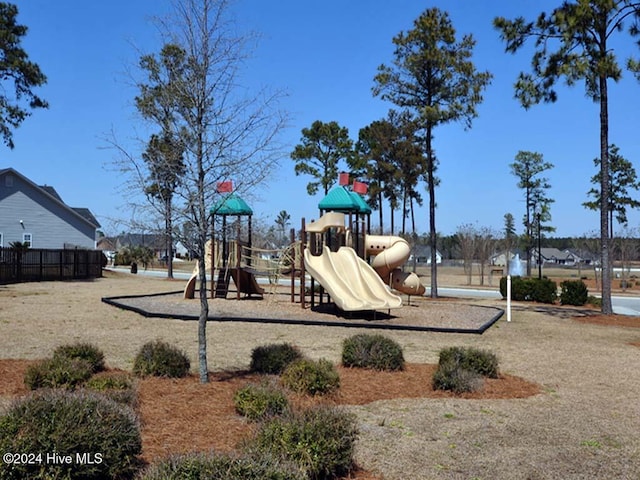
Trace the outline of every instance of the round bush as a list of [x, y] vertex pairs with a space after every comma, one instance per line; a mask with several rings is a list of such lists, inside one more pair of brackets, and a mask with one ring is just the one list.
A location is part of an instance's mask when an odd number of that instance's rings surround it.
[[319, 394], [325, 394], [336, 390], [340, 385], [340, 380], [339, 375], [334, 365], [326, 359], [322, 359], [315, 361], [308, 359], [298, 359], [290, 364], [282, 373], [281, 380], [284, 386], [296, 392], [314, 395]]
[[479, 349], [472, 347], [452, 347], [441, 350], [439, 357], [439, 364], [453, 363], [464, 369], [469, 370], [485, 377], [494, 378], [498, 378], [499, 370], [497, 356], [490, 351]]
[[310, 479], [324, 479], [335, 478], [348, 473], [353, 465], [354, 446], [357, 436], [355, 416], [330, 407], [320, 407], [283, 417], [274, 417], [262, 424], [254, 439], [248, 444], [248, 449], [255, 454], [281, 457], [298, 465]]
[[581, 306], [586, 304], [589, 298], [588, 289], [585, 283], [581, 280], [576, 280], [574, 281], [565, 281], [561, 282], [561, 290], [560, 301], [562, 305], [568, 305]]
[[297, 347], [287, 343], [280, 344], [272, 344], [256, 347], [252, 352], [250, 369], [255, 372], [267, 374], [281, 374], [287, 366], [295, 360], [302, 358], [302, 354]]
[[[543, 303], [554, 303], [557, 297], [557, 284], [553, 281], [547, 278], [537, 279], [539, 278], [525, 278], [518, 276], [511, 277], [512, 284], [511, 289], [511, 299], [517, 301], [531, 301]], [[502, 277], [500, 281], [500, 291], [503, 298], [506, 298], [507, 284], [507, 277]]]
[[186, 354], [177, 348], [165, 342], [159, 341], [155, 341], [144, 344], [134, 359], [133, 373], [138, 376], [155, 376], [175, 378], [185, 377], [189, 372], [190, 366], [190, 362]]
[[346, 339], [343, 344], [342, 357], [342, 364], [347, 367], [354, 367], [369, 368], [377, 370], [390, 370], [392, 371], [404, 369], [404, 359], [402, 349], [398, 343], [389, 338], [379, 335], [360, 334]]
[[476, 391], [480, 389], [482, 385], [482, 377], [477, 373], [471, 370], [464, 368], [459, 364], [454, 361], [449, 361], [439, 364], [433, 376], [432, 381], [434, 390], [447, 390], [452, 391], [457, 394]]
[[134, 408], [137, 406], [137, 396], [134, 383], [130, 374], [123, 372], [102, 372], [91, 377], [84, 385], [85, 388], [101, 393], [114, 401], [128, 405]]
[[[16, 402], [0, 419], [0, 451], [33, 454], [33, 463], [3, 465], [0, 474], [1, 479], [120, 479], [133, 477], [140, 464], [138, 457], [141, 451], [141, 440], [138, 422], [132, 409], [112, 401], [102, 395], [85, 391], [71, 392], [63, 390], [49, 390], [34, 393]], [[47, 461], [46, 455], [55, 453], [60, 457], [70, 456], [71, 461], [67, 463]]]
[[60, 357], [72, 359], [77, 358], [85, 360], [89, 362], [94, 373], [104, 370], [105, 366], [104, 359], [104, 353], [97, 347], [88, 343], [74, 343], [76, 344], [63, 345], [55, 349], [53, 354], [53, 358], [58, 358]]
[[288, 409], [288, 401], [284, 392], [276, 385], [272, 382], [264, 382], [260, 385], [250, 384], [238, 390], [234, 395], [234, 404], [238, 413], [252, 420], [259, 420], [276, 415], [280, 415]]
[[29, 366], [25, 372], [24, 379], [24, 383], [29, 389], [34, 390], [42, 388], [60, 388], [73, 389], [80, 385], [90, 378], [93, 372], [92, 366], [87, 360], [79, 358], [71, 358], [60, 356], [39, 361]]
[[275, 462], [267, 458], [256, 458], [248, 456], [237, 456], [229, 454], [213, 454], [191, 453], [183, 455], [174, 456], [153, 465], [141, 476], [139, 480], [173, 480], [196, 479], [241, 480], [308, 480], [303, 474], [293, 466], [280, 462]]

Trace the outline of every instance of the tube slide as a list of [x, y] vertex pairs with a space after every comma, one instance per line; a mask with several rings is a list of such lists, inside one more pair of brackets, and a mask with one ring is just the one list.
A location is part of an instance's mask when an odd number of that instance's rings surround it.
[[357, 256], [356, 251], [348, 247], [342, 247], [336, 252], [331, 252], [328, 247], [324, 245], [322, 254], [318, 256], [313, 256], [308, 248], [304, 252], [305, 266], [309, 272], [328, 292], [332, 299], [339, 308], [346, 311], [376, 310], [398, 308], [402, 306], [402, 299], [391, 292], [373, 268], [366, 262]]
[[380, 277], [394, 289], [408, 295], [424, 295], [425, 288], [421, 283], [418, 277], [415, 273], [402, 272], [398, 267], [404, 264], [408, 259], [410, 255], [410, 247], [407, 241], [400, 237], [394, 236], [367, 235], [365, 241], [367, 254], [376, 256], [371, 264]]

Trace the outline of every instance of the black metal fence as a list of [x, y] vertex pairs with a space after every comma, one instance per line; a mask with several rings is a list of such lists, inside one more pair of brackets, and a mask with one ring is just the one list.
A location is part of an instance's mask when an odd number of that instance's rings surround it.
[[0, 284], [36, 281], [84, 279], [101, 277], [104, 256], [101, 250], [69, 249], [32, 249], [20, 250], [12, 248], [0, 248]]

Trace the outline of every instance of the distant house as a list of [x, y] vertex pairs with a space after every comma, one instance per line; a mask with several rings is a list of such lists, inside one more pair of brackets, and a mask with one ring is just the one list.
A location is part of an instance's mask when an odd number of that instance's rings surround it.
[[507, 266], [507, 255], [510, 263], [517, 257], [520, 261], [526, 261], [526, 253], [516, 249], [516, 250], [505, 251], [497, 252], [490, 257], [490, 264], [494, 266]]
[[[167, 243], [165, 235], [157, 234], [127, 233], [112, 237], [103, 237], [98, 240], [97, 244], [97, 248], [103, 251], [109, 260], [112, 261], [117, 251], [125, 247], [135, 247], [142, 246], [150, 248], [154, 253], [154, 257], [158, 260], [166, 260], [168, 253]], [[174, 246], [174, 252], [176, 251]]]
[[39, 186], [12, 168], [0, 169], [0, 246], [7, 247], [14, 242], [23, 242], [34, 248], [60, 249], [67, 248], [95, 249], [96, 245], [96, 230], [101, 226], [92, 213], [86, 208], [76, 208], [68, 206], [52, 186]]
[[[566, 265], [574, 265], [578, 260], [577, 256], [568, 250], [562, 251], [556, 248], [540, 248], [540, 259], [543, 264]], [[538, 249], [533, 248], [531, 252], [532, 260], [536, 265], [539, 263], [538, 258]]]
[[[430, 246], [424, 245], [416, 245], [411, 249], [411, 254], [408, 261], [413, 264], [414, 260], [416, 264], [431, 264], [431, 250]], [[436, 249], [436, 264], [442, 263], [442, 254]]]
[[574, 258], [574, 262], [577, 264], [579, 263], [583, 265], [599, 265], [599, 257], [598, 255], [585, 250], [577, 249], [565, 249], [564, 252], [570, 255]]

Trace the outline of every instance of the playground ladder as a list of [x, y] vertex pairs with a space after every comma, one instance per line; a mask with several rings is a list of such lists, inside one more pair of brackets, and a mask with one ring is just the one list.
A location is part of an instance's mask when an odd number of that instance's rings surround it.
[[219, 270], [218, 277], [215, 287], [215, 298], [226, 298], [228, 291], [229, 287], [230, 277], [231, 277], [229, 268], [223, 268]]

